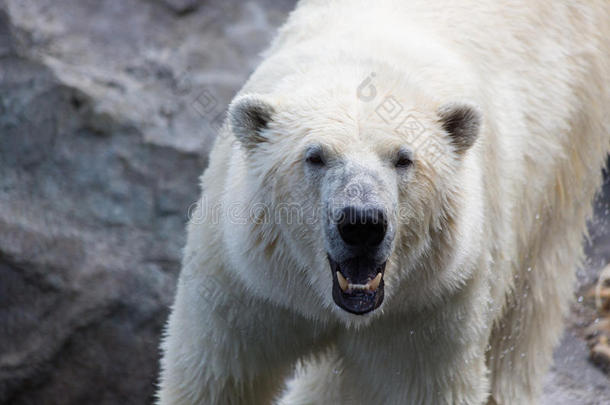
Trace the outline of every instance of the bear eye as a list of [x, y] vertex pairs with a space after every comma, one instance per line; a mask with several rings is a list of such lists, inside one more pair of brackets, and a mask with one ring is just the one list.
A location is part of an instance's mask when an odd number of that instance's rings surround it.
[[398, 153], [397, 157], [395, 161], [395, 167], [398, 168], [404, 168], [409, 167], [413, 163], [411, 154], [408, 150], [404, 149], [400, 149]]
[[317, 146], [316, 146], [308, 148], [306, 154], [305, 159], [308, 164], [312, 166], [323, 166], [324, 164], [321, 148]]

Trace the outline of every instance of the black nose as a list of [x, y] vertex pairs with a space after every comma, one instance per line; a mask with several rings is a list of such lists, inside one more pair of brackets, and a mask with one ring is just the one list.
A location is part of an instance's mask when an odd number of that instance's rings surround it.
[[387, 220], [383, 210], [372, 208], [366, 208], [346, 207], [341, 211], [337, 225], [340, 236], [346, 244], [353, 246], [366, 246], [373, 247], [379, 245], [383, 240], [387, 230]]

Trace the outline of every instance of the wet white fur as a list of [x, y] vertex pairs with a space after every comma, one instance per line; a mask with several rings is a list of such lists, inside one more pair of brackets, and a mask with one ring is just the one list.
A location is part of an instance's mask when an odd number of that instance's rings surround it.
[[[250, 153], [238, 144], [227, 125], [219, 135], [203, 179], [199, 214], [189, 224], [182, 271], [164, 342], [159, 395], [160, 405], [227, 404], [333, 404], [522, 404], [535, 403], [572, 294], [573, 274], [580, 261], [583, 235], [609, 144], [610, 4], [606, 1], [497, 0], [433, 1], [301, 1], [240, 94], [261, 97], [277, 112], [263, 142]], [[282, 201], [312, 211], [322, 186], [304, 172], [299, 159], [307, 143], [323, 142], [341, 161], [364, 165], [383, 178], [389, 200], [408, 208], [386, 271], [386, 298], [380, 309], [359, 318], [336, 307], [331, 297], [331, 278], [320, 226], [271, 221], [255, 224], [237, 213], [253, 204], [274, 208]], [[426, 137], [437, 140], [443, 155], [437, 160], [425, 151], [418, 151], [413, 172], [402, 177], [386, 165], [383, 156], [400, 143], [410, 144], [375, 116], [375, 108], [385, 95], [393, 96], [426, 127]], [[484, 121], [477, 143], [464, 154], [458, 154], [438, 125], [436, 112], [443, 104], [463, 101], [478, 106]], [[378, 95], [375, 103], [358, 100], [356, 89], [372, 72]], [[285, 381], [298, 363], [297, 372], [280, 400]]]

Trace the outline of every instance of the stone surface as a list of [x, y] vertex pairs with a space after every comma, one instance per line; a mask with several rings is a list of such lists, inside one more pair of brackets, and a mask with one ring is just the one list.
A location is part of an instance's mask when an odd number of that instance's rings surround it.
[[610, 403], [610, 381], [607, 376], [588, 361], [589, 352], [584, 341], [573, 332], [567, 331], [555, 352], [554, 363], [545, 382], [543, 398], [540, 405], [602, 405]]
[[201, 0], [162, 0], [163, 3], [173, 11], [178, 14], [183, 14], [188, 13], [194, 11], [200, 6]]
[[[198, 177], [207, 163], [207, 155], [229, 100], [259, 61], [258, 56], [295, 2], [291, 0], [225, 1], [171, 0], [2, 0], [0, 10], [0, 404], [151, 404], [157, 372], [159, 337], [173, 296], [188, 209], [198, 196]], [[556, 354], [556, 364], [546, 383], [545, 404], [596, 404], [610, 401], [606, 378], [587, 362], [587, 352], [577, 332], [569, 332]], [[580, 277], [583, 286], [594, 281], [597, 269], [610, 258], [610, 244], [605, 219], [608, 215], [603, 203], [598, 210], [601, 220], [594, 223], [594, 240], [589, 249], [592, 260]]]

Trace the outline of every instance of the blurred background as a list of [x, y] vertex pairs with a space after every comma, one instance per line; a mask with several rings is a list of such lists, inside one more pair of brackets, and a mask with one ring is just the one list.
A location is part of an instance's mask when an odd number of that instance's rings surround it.
[[[199, 196], [198, 178], [207, 164], [207, 155], [228, 103], [259, 62], [259, 55], [296, 2], [291, 0], [0, 0], [0, 404], [22, 405], [71, 404], [152, 404], [158, 368], [159, 340], [173, 296], [189, 209]], [[595, 301], [595, 288], [600, 272], [610, 259], [609, 211], [610, 183], [596, 203], [596, 218], [592, 221], [587, 263], [578, 272], [578, 285], [565, 336], [555, 353], [556, 362], [546, 381], [543, 404], [610, 404], [609, 353], [610, 322], [603, 309], [610, 310], [610, 288], [600, 281]]]

